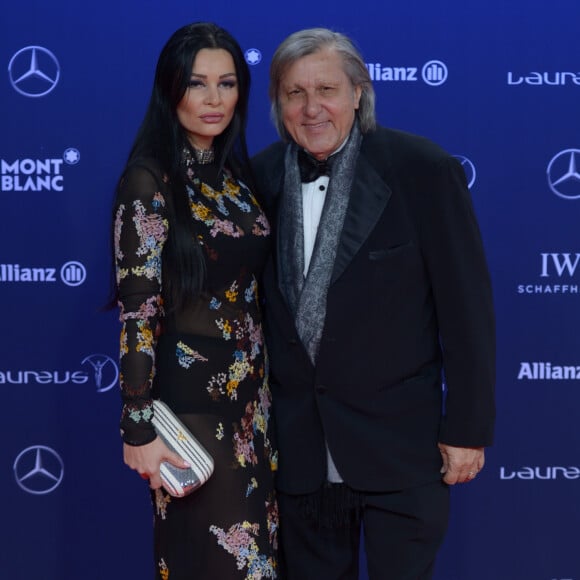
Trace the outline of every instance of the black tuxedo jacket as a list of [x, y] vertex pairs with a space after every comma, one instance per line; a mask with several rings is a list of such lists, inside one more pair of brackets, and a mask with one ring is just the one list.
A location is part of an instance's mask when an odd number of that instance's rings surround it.
[[[491, 445], [494, 419], [495, 337], [491, 285], [480, 235], [462, 167], [455, 159], [429, 140], [402, 132], [381, 128], [364, 135], [328, 294], [325, 327], [316, 364], [312, 364], [297, 334], [294, 322], [279, 286], [278, 263], [286, 257], [274, 252], [264, 272], [263, 289], [266, 338], [270, 359], [274, 420], [279, 451], [278, 488], [287, 493], [310, 493], [319, 487], [326, 477], [325, 437], [337, 467], [345, 482], [355, 489], [376, 492], [402, 489], [440, 479], [441, 458], [436, 443], [474, 447]], [[276, 235], [276, 224], [285, 217], [276, 212], [284, 181], [284, 144], [277, 142], [253, 158], [259, 192]], [[442, 373], [446, 384], [445, 398], [442, 393]]]

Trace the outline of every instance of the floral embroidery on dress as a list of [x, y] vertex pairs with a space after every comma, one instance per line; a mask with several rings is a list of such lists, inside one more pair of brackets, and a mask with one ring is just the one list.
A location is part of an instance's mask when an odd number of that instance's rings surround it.
[[169, 569], [166, 564], [163, 558], [162, 557], [158, 564], [159, 568], [160, 575], [162, 580], [168, 580], [169, 578]]
[[226, 290], [225, 295], [229, 302], [236, 302], [238, 295], [238, 285], [237, 281], [234, 281], [228, 290]]
[[156, 489], [154, 493], [155, 495], [155, 501], [156, 513], [160, 516], [162, 520], [165, 520], [167, 515], [167, 506], [172, 500], [169, 494], [164, 493], [163, 489]]
[[225, 321], [222, 319], [218, 319], [217, 321], [216, 319], [216, 324], [219, 329], [222, 330], [222, 335], [225, 340], [230, 340], [231, 336], [232, 326], [230, 322], [229, 321]]
[[244, 380], [247, 375], [253, 370], [253, 367], [248, 360], [247, 352], [237, 350], [234, 354], [235, 360], [229, 367], [229, 379], [226, 388], [227, 395], [233, 400], [237, 400], [237, 392], [236, 390], [240, 382]]
[[244, 232], [240, 227], [235, 225], [231, 222], [226, 220], [220, 220], [216, 218], [213, 222], [213, 226], [209, 233], [213, 236], [211, 237], [216, 237], [220, 233], [227, 235], [234, 238], [238, 238], [242, 236]]
[[259, 236], [269, 236], [271, 232], [269, 223], [267, 220], [265, 215], [262, 214], [257, 217], [254, 225], [252, 231], [253, 234]]
[[208, 207], [204, 205], [201, 201], [195, 201], [191, 200], [190, 207], [194, 218], [208, 226], [210, 235], [215, 238], [220, 233], [236, 238], [242, 237], [244, 233], [241, 228], [230, 221], [221, 219], [215, 216]]
[[227, 375], [224, 373], [219, 373], [211, 378], [207, 387], [207, 390], [210, 395], [211, 399], [215, 401], [219, 400], [220, 396], [224, 395], [225, 391], [224, 387], [227, 381]]
[[259, 535], [260, 524], [245, 521], [242, 523], [237, 523], [230, 527], [227, 532], [222, 529], [214, 525], [210, 526], [210, 531], [215, 534], [218, 539], [218, 544], [223, 547], [226, 551], [235, 557], [238, 570], [242, 570], [247, 567], [246, 580], [261, 580], [267, 578], [275, 578], [276, 574], [275, 570], [276, 564], [272, 558], [259, 553], [258, 546], [254, 538]]
[[279, 526], [279, 516], [278, 505], [273, 493], [268, 496], [266, 503], [267, 519], [269, 538], [270, 543], [276, 550], [278, 545], [277, 539], [277, 535]]
[[[255, 198], [248, 192], [247, 188], [235, 184], [229, 175], [224, 178], [221, 192], [217, 191], [205, 183], [200, 183], [198, 179], [194, 177], [193, 171], [190, 170], [188, 174], [193, 183], [199, 187], [202, 195], [216, 204], [216, 211], [227, 217], [230, 213], [225, 204], [225, 200], [232, 202], [242, 212], [249, 213], [256, 202]], [[214, 238], [220, 233], [231, 237], [238, 238], [244, 235], [243, 229], [231, 221], [218, 218], [210, 208], [197, 198], [196, 192], [191, 186], [187, 186], [187, 190], [190, 201], [190, 207], [194, 218], [208, 226], [210, 234]], [[270, 236], [270, 226], [264, 214], [260, 213], [257, 217], [252, 227], [252, 234], [258, 236]], [[246, 193], [253, 204], [241, 199], [241, 191]]]
[[145, 403], [144, 407], [139, 407], [132, 405], [126, 405], [126, 411], [132, 421], [136, 423], [140, 423], [141, 421], [150, 422], [153, 416], [153, 409], [151, 403]]
[[144, 303], [140, 304], [137, 312], [126, 312], [124, 304], [120, 304], [120, 317], [121, 323], [131, 319], [135, 319], [141, 321], [149, 319], [163, 313], [162, 299], [157, 295], [148, 298]]
[[229, 216], [230, 212], [226, 207], [224, 201], [227, 199], [237, 206], [241, 211], [247, 213], [251, 211], [252, 207], [249, 203], [240, 199], [240, 195], [241, 187], [232, 182], [231, 178], [226, 176], [224, 179], [221, 191], [217, 191], [205, 183], [201, 183], [201, 193], [208, 199], [215, 201], [218, 211], [225, 216]]
[[241, 467], [246, 467], [247, 464], [256, 464], [258, 461], [254, 448], [254, 438], [258, 432], [264, 436], [265, 446], [270, 456], [271, 454], [271, 446], [267, 436], [267, 427], [269, 416], [270, 398], [265, 396], [260, 404], [256, 403], [248, 402], [245, 409], [245, 414], [242, 418], [239, 426], [234, 426], [235, 433], [233, 437], [234, 447], [234, 455], [236, 460]]
[[277, 471], [278, 467], [278, 452], [277, 450], [272, 452], [272, 450], [269, 451], [271, 451], [270, 456], [270, 468], [272, 472], [273, 472]]
[[249, 287], [245, 290], [244, 294], [244, 298], [246, 302], [251, 303], [255, 301], [257, 296], [257, 284], [256, 280], [252, 280], [252, 281]]
[[252, 477], [247, 487], [246, 496], [247, 497], [258, 487], [258, 483], [255, 477]]
[[140, 200], [133, 201], [134, 209], [134, 214], [133, 218], [136, 232], [139, 237], [139, 245], [136, 251], [136, 256], [146, 256], [145, 263], [132, 269], [134, 275], [144, 275], [149, 279], [161, 280], [161, 254], [167, 233], [168, 223], [167, 219], [162, 217], [158, 214], [147, 213], [147, 211]]
[[127, 342], [127, 331], [125, 326], [123, 326], [121, 330], [120, 337], [120, 351], [121, 357], [129, 352], [129, 350]]
[[196, 361], [202, 361], [206, 362], [209, 360], [198, 352], [192, 349], [187, 345], [181, 341], [178, 341], [176, 349], [176, 354], [178, 359], [179, 365], [184, 368], [189, 369], [192, 364]]
[[165, 200], [163, 196], [160, 192], [155, 192], [153, 196], [152, 205], [153, 209], [157, 211], [162, 208], [165, 208], [166, 202], [165, 204]]
[[[121, 246], [119, 243], [123, 227], [123, 217], [126, 208], [124, 204], [120, 204], [115, 214], [113, 229], [113, 235], [115, 242], [115, 259], [117, 266], [116, 270], [117, 284], [119, 283], [121, 278], [120, 274], [123, 269], [119, 267], [119, 263], [123, 260], [125, 256]], [[128, 270], [124, 269], [125, 277]]]

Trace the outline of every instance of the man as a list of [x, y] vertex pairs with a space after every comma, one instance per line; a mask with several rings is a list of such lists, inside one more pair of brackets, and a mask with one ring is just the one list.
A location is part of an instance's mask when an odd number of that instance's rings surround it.
[[[363, 60], [349, 38], [325, 29], [295, 32], [278, 47], [271, 64], [270, 93], [274, 121], [283, 141], [272, 145], [254, 158], [256, 176], [275, 231], [276, 251], [264, 274], [265, 318], [279, 456], [278, 488], [285, 573], [289, 579], [335, 580], [357, 578], [360, 525], [364, 528], [365, 548], [370, 579], [419, 580], [431, 578], [435, 556], [447, 526], [449, 485], [471, 481], [484, 466], [484, 447], [491, 444], [494, 418], [494, 322], [490, 281], [479, 232], [462, 168], [454, 158], [426, 139], [375, 126], [373, 87]], [[442, 375], [447, 386], [443, 401]]]

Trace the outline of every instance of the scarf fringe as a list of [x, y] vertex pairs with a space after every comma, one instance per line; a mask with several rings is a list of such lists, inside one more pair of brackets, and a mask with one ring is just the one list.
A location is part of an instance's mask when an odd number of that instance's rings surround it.
[[352, 489], [343, 483], [333, 483], [327, 482], [317, 491], [311, 494], [305, 495], [299, 500], [300, 513], [303, 518], [313, 522], [320, 528], [349, 528], [354, 524], [359, 522], [365, 495]]

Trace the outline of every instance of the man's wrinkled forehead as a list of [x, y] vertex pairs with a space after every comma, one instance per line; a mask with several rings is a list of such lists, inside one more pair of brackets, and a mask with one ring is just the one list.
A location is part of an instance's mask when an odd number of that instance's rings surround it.
[[336, 84], [348, 79], [346, 74], [343, 60], [340, 54], [332, 48], [325, 47], [311, 53], [298, 57], [287, 65], [280, 76], [279, 88], [286, 88], [295, 85], [301, 86], [305, 84], [316, 86], [322, 84]]

